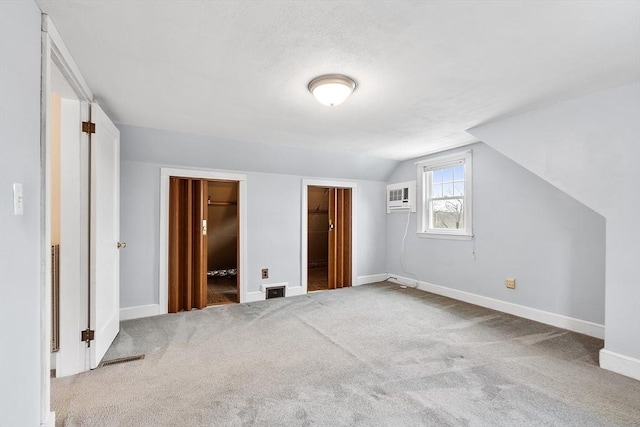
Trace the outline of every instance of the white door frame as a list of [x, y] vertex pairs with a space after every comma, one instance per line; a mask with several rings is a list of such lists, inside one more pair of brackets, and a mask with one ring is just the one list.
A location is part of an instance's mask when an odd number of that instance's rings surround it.
[[308, 293], [308, 272], [307, 268], [308, 264], [308, 186], [344, 188], [348, 188], [352, 189], [351, 196], [352, 211], [351, 216], [352, 241], [351, 246], [352, 274], [351, 282], [353, 286], [357, 286], [357, 193], [357, 183], [350, 181], [342, 181], [319, 179], [302, 179], [301, 229], [301, 285], [303, 289], [303, 294]]
[[231, 173], [223, 171], [167, 168], [162, 166], [160, 184], [160, 243], [159, 282], [159, 303], [158, 314], [168, 314], [168, 255], [169, 227], [168, 223], [169, 209], [169, 177], [179, 177], [200, 179], [238, 181], [239, 187], [239, 202], [238, 206], [239, 226], [239, 263], [237, 267], [239, 274], [239, 303], [246, 302], [247, 276], [247, 249], [246, 245], [247, 237], [246, 230], [247, 218], [246, 191], [247, 178], [246, 174]]
[[[93, 94], [86, 83], [60, 35], [47, 15], [42, 14], [42, 50], [41, 73], [41, 178], [41, 261], [42, 269], [40, 289], [41, 334], [41, 368], [40, 415], [41, 425], [55, 425], [55, 414], [50, 411], [51, 323], [51, 258], [50, 253], [51, 235], [50, 222], [51, 218], [50, 195], [50, 155], [51, 107], [50, 103], [51, 79], [51, 67], [56, 65], [70, 85], [75, 91], [80, 102], [89, 102], [93, 100]], [[78, 332], [82, 325], [78, 325]]]

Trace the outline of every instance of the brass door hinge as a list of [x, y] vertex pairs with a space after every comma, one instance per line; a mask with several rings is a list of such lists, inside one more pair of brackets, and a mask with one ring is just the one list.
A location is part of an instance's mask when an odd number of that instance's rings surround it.
[[88, 343], [89, 343], [94, 340], [94, 334], [95, 336], [94, 330], [87, 329], [82, 331], [81, 332], [81, 341]]
[[95, 123], [89, 122], [82, 122], [82, 132], [92, 134], [96, 133], [95, 132]]

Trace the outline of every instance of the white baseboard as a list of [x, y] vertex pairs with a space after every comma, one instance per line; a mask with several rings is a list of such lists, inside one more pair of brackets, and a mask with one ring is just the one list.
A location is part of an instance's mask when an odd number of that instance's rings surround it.
[[356, 286], [373, 283], [384, 281], [389, 277], [388, 274], [384, 273], [383, 274], [379, 274], [364, 276], [358, 276], [357, 279], [357, 283], [354, 285]]
[[289, 291], [288, 282], [283, 282], [279, 283], [275, 283], [261, 284], [260, 286], [260, 290], [262, 293], [266, 293], [267, 288], [278, 287], [282, 287], [283, 285], [286, 289], [285, 295], [289, 297]]
[[400, 284], [413, 284], [418, 283], [418, 289], [495, 310], [565, 329], [601, 339], [604, 339], [604, 325], [599, 324], [537, 309], [495, 299], [450, 288], [395, 275], [391, 275], [397, 279], [389, 279]]
[[297, 286], [293, 287], [287, 287], [286, 290], [286, 297], [291, 297], [295, 296], [304, 295], [305, 293], [302, 287], [303, 286]]
[[46, 420], [42, 421], [40, 425], [42, 427], [55, 427], [55, 413], [56, 412], [52, 411], [48, 413], [47, 416]]
[[304, 293], [302, 286], [288, 286], [288, 282], [281, 282], [283, 283], [278, 283], [260, 284], [261, 291], [252, 292], [248, 292], [244, 302], [253, 302], [262, 301], [266, 299], [266, 288], [285, 286], [285, 297], [290, 297], [297, 296], [305, 294]]
[[161, 314], [160, 308], [160, 304], [151, 304], [147, 305], [137, 306], [132, 307], [120, 308], [120, 321], [135, 319], [154, 316]]
[[607, 370], [638, 380], [640, 380], [640, 359], [634, 358], [610, 351], [603, 348], [600, 350], [599, 359], [600, 367]]
[[244, 300], [243, 303], [249, 303], [254, 302], [261, 301], [265, 300], [265, 293], [263, 292], [258, 291], [256, 292], [247, 292]]

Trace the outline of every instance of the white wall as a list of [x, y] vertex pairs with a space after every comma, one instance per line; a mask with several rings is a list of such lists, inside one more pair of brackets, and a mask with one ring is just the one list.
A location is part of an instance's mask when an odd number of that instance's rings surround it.
[[469, 131], [489, 145], [606, 217], [606, 272], [605, 347], [608, 351], [635, 359], [637, 373], [640, 377], [640, 246], [640, 82], [592, 94], [588, 96], [474, 128]]
[[399, 162], [366, 156], [337, 154], [322, 151], [284, 147], [264, 143], [239, 141], [204, 136], [123, 125], [118, 124], [123, 136], [122, 153], [122, 160], [162, 164], [187, 165], [193, 167], [286, 174], [291, 175], [381, 181], [386, 181]]
[[[301, 199], [303, 178], [316, 177], [355, 181], [358, 186], [358, 255], [356, 261], [358, 276], [364, 276], [385, 273], [385, 208], [384, 201], [385, 181], [397, 162], [360, 156], [336, 156], [326, 153], [241, 142], [228, 141], [180, 133], [161, 131], [121, 125], [122, 160], [121, 165], [121, 239], [127, 242], [127, 249], [121, 252], [121, 308], [158, 304], [160, 167], [199, 168], [231, 171], [247, 174], [247, 293], [260, 291], [260, 284], [287, 282], [292, 286], [299, 286], [301, 278]], [[261, 268], [269, 268], [270, 277], [266, 282], [261, 279], [260, 272]]]
[[[42, 388], [41, 345], [41, 280], [40, 135], [40, 62], [41, 52], [40, 11], [33, 1], [1, 1], [0, 7], [0, 240], [0, 426], [38, 426], [41, 421], [40, 393]], [[12, 215], [12, 185], [15, 181], [24, 185], [24, 216]]]
[[[389, 273], [411, 278], [411, 272], [421, 281], [477, 295], [599, 324], [604, 322], [604, 218], [486, 145], [479, 143], [471, 146], [473, 153], [473, 240], [450, 240], [416, 237], [416, 215], [412, 214], [406, 242], [405, 273], [400, 263], [402, 241], [407, 219], [407, 214], [389, 214], [387, 224], [387, 264]], [[389, 183], [417, 180], [415, 161], [433, 157], [429, 156], [402, 163], [390, 178]], [[506, 289], [504, 282], [506, 277], [516, 277], [516, 290]]]

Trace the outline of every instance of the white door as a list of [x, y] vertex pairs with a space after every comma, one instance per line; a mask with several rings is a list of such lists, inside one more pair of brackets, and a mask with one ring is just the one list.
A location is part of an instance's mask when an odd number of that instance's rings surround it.
[[91, 110], [92, 121], [95, 125], [95, 133], [91, 135], [91, 224], [92, 240], [91, 251], [90, 324], [95, 340], [90, 343], [90, 369], [96, 368], [100, 362], [119, 331], [119, 186], [120, 142], [119, 131], [99, 106], [93, 102]]

